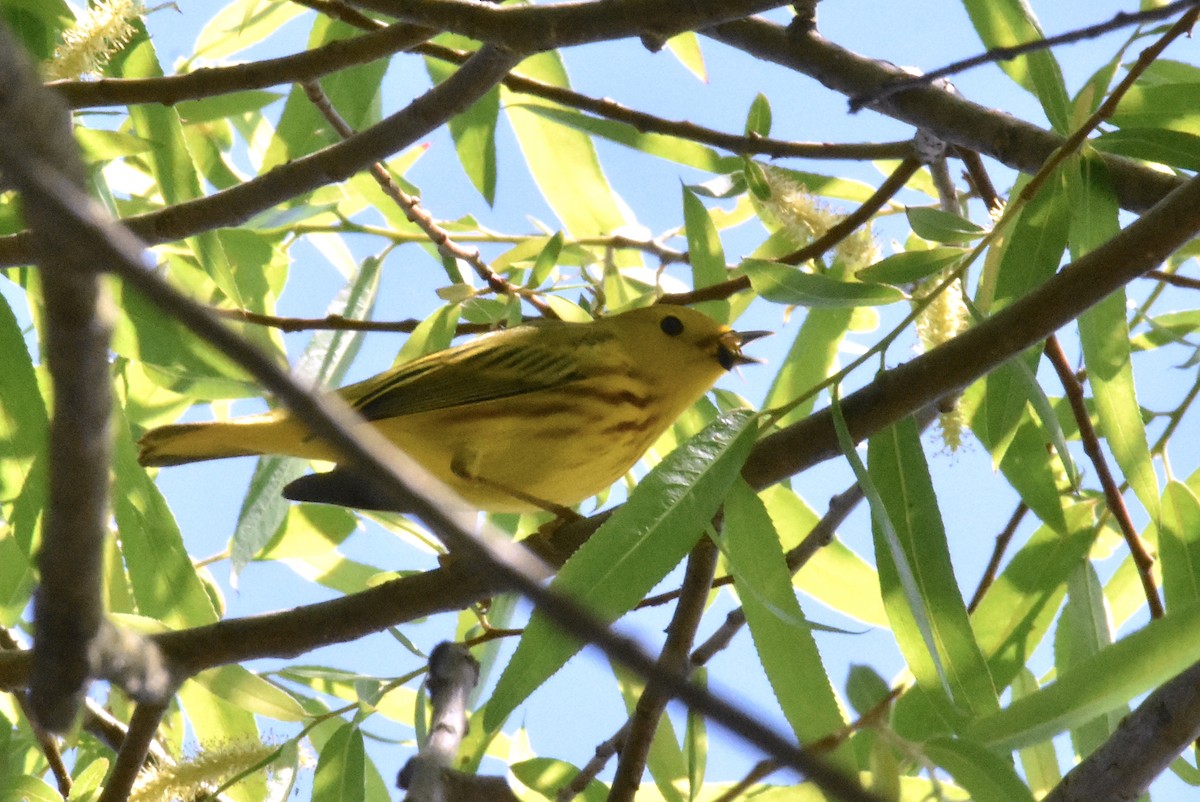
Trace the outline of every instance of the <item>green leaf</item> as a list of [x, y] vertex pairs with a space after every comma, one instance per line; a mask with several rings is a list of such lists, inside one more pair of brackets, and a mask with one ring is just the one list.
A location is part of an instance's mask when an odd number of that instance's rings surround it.
[[691, 31], [686, 31], [669, 38], [666, 43], [666, 49], [674, 55], [680, 63], [700, 81], [707, 82], [708, 78], [702, 52], [697, 35]]
[[[287, 515], [289, 504], [281, 495], [284, 486], [304, 473], [306, 461], [286, 457], [264, 456], [257, 461], [248, 492], [240, 511], [231, 546], [231, 583], [236, 588], [238, 577], [243, 569], [273, 536]], [[315, 332], [294, 371], [297, 378], [314, 386], [336, 386], [341, 383], [362, 342], [363, 332], [330, 330]], [[354, 320], [368, 319], [374, 306], [379, 284], [381, 262], [368, 257], [326, 309], [326, 315], [339, 315]]]
[[[759, 658], [784, 715], [800, 743], [810, 743], [839, 730], [845, 723], [811, 630], [796, 597], [784, 552], [765, 506], [745, 482], [738, 480], [726, 498], [721, 543]], [[854, 768], [853, 754], [844, 742], [829, 758], [844, 771], [849, 772]]]
[[283, 98], [283, 94], [277, 92], [261, 91], [241, 91], [209, 97], [197, 100], [181, 101], [176, 107], [182, 123], [186, 126], [217, 121], [232, 117], [260, 111], [265, 107]]
[[1168, 610], [1174, 610], [1200, 602], [1200, 499], [1187, 485], [1177, 481], [1169, 481], [1164, 492], [1159, 530], [1159, 547], [1162, 570], [1163, 589]]
[[[1037, 97], [1050, 123], [1058, 133], [1064, 134], [1070, 130], [1070, 104], [1061, 70], [1051, 50], [1040, 50], [998, 62], [998, 66], [1016, 82]], [[1013, 46], [1044, 38], [1043, 34], [1031, 8], [1021, 0], [964, 0], [964, 5], [984, 46], [989, 49]]]
[[1090, 657], [1083, 659], [1038, 692], [1014, 702], [1004, 709], [983, 717], [968, 725], [966, 735], [997, 749], [1018, 748], [1043, 741], [1101, 715], [1120, 708], [1134, 698], [1155, 688], [1193, 664], [1200, 649], [1200, 606], [1191, 606], [1168, 614]]
[[1119, 130], [1107, 132], [1089, 142], [1099, 151], [1120, 155], [1193, 171], [1200, 170], [1200, 134], [1188, 133], [1162, 128], [1127, 127]]
[[[683, 196], [683, 212], [690, 264], [693, 272], [693, 286], [697, 289], [721, 283], [728, 277], [724, 252], [719, 234], [706, 208], [697, 196], [685, 186], [682, 190]], [[710, 301], [695, 306], [698, 310], [717, 320], [726, 320], [729, 316], [729, 303], [725, 301]]]
[[[134, 135], [155, 145], [146, 156], [159, 192], [165, 205], [175, 205], [204, 196], [199, 174], [188, 150], [178, 112], [175, 108], [156, 104], [136, 104], [129, 107], [129, 116]], [[216, 231], [210, 230], [188, 238], [186, 242], [201, 268], [228, 298], [244, 307], [233, 270], [227, 259]], [[126, 50], [121, 61], [122, 77], [159, 77], [163, 75], [154, 47], [148, 39]]]
[[[1036, 799], [1040, 799], [1061, 782], [1062, 777], [1053, 743], [1043, 742], [1019, 750], [1019, 758], [1031, 791]], [[1039, 688], [1037, 678], [1027, 669], [1022, 668], [1013, 682], [1013, 699], [1019, 699], [1036, 692]]]
[[546, 240], [545, 244], [537, 255], [529, 281], [528, 286], [532, 288], [540, 287], [548, 281], [557, 264], [559, 256], [562, 250], [564, 239], [563, 233], [559, 231]]
[[[745, 411], [735, 411], [720, 417], [692, 439], [669, 454], [637, 486], [626, 503], [613, 514], [564, 565], [550, 587], [571, 596], [600, 619], [609, 623], [633, 607], [691, 548], [706, 529], [745, 460], [758, 432], [757, 417]], [[565, 637], [549, 620], [535, 612], [486, 707], [485, 728], [495, 731], [512, 710], [578, 651], [581, 645]]]
[[938, 273], [962, 260], [969, 253], [965, 249], [950, 247], [938, 247], [933, 249], [905, 251], [892, 255], [856, 272], [855, 276], [861, 281], [895, 285], [911, 284]]
[[1071, 506], [1066, 513], [1066, 534], [1061, 533], [1050, 526], [1040, 526], [1011, 558], [972, 614], [971, 621], [997, 687], [1003, 688], [1015, 679], [1050, 628], [1066, 590], [1067, 580], [1085, 558], [1096, 537], [1094, 505], [1086, 502]]
[[136, 448], [121, 410], [114, 409], [115, 448], [113, 457], [115, 476], [113, 504], [122, 556], [140, 615], [156, 618], [173, 629], [214, 623], [219, 617], [207, 588], [201, 580], [183, 543], [181, 534], [166, 501], [136, 458]]
[[747, 117], [744, 130], [746, 136], [768, 137], [770, 133], [772, 122], [772, 115], [768, 99], [763, 93], [758, 93], [752, 102]]
[[55, 789], [39, 778], [30, 776], [5, 778], [0, 784], [0, 798], [4, 799], [21, 800], [25, 802], [62, 802], [63, 796]]
[[[853, 319], [854, 309], [847, 307], [810, 309], [804, 318], [788, 352], [776, 373], [763, 404], [763, 409], [778, 408], [793, 401], [827, 378], [835, 369], [843, 341]], [[791, 410], [775, 423], [780, 427], [790, 425], [810, 414], [818, 397], [815, 393]]]
[[915, 423], [910, 417], [870, 438], [868, 452], [870, 481], [879, 497], [871, 498], [877, 558], [883, 597], [900, 647], [918, 683], [932, 695], [945, 688], [959, 715], [976, 716], [998, 708], [996, 690], [971, 625], [954, 575], [943, 525]]
[[[322, 113], [307, 96], [302, 87], [294, 86], [288, 96], [271, 141], [263, 157], [262, 172], [309, 154], [340, 141], [341, 137], [329, 124]], [[372, 62], [351, 67], [321, 78], [318, 84], [333, 107], [352, 129], [360, 130], [379, 119], [380, 85], [388, 66], [388, 59], [379, 59]], [[317, 15], [308, 38], [308, 48], [313, 49], [332, 42], [357, 38], [361, 33], [356, 28], [323, 15]], [[285, 204], [290, 205], [309, 198], [305, 196]]]
[[[540, 757], [525, 760], [511, 764], [508, 768], [520, 783], [540, 794], [547, 799], [552, 799], [557, 792], [579, 774], [579, 768], [567, 762], [548, 758]], [[593, 777], [586, 787], [575, 799], [581, 802], [604, 802], [608, 797], [608, 787]]]
[[[686, 762], [671, 717], [664, 715], [659, 720], [646, 755], [646, 766], [664, 802], [685, 802], [681, 789], [687, 776]], [[627, 715], [633, 715], [640, 698], [646, 690], [644, 681], [615, 662], [613, 668], [624, 703]]]
[[[1158, 519], [1160, 496], [1134, 381], [1124, 289], [1119, 289], [1083, 313], [1079, 319], [1080, 340], [1099, 423], [1098, 431], [1106, 440], [1114, 459], [1137, 496], [1153, 519]], [[1067, 169], [1072, 200], [1071, 248], [1074, 258], [1079, 258], [1118, 233], [1118, 207], [1115, 193], [1103, 164], [1098, 158], [1091, 157], [1076, 161], [1077, 170]]]
[[936, 738], [922, 745], [922, 751], [926, 757], [938, 766], [946, 770], [958, 785], [968, 792], [973, 802], [1033, 802], [1033, 794], [1017, 774], [1010, 760], [973, 741], [953, 738]]
[[221, 61], [263, 41], [284, 27], [287, 22], [303, 13], [307, 10], [292, 3], [275, 0], [234, 0], [211, 18], [198, 34], [194, 47], [193, 61], [202, 59], [213, 62]]
[[987, 233], [984, 229], [963, 217], [930, 207], [906, 207], [906, 214], [913, 232], [923, 239], [937, 242], [954, 244], [971, 242], [978, 239]]
[[73, 132], [80, 149], [80, 155], [86, 163], [93, 165], [148, 151], [154, 147], [154, 143], [144, 138], [117, 131], [99, 130], [80, 127], [76, 127]]
[[244, 710], [280, 721], [304, 721], [309, 715], [291, 694], [240, 665], [230, 664], [205, 671], [195, 675], [195, 681], [214, 695]]
[[[603, 173], [593, 143], [588, 135], [568, 129], [544, 116], [544, 112], [558, 110], [554, 104], [531, 96], [513, 93], [501, 87], [501, 101], [533, 178], [546, 201], [556, 214], [567, 232], [576, 236], [608, 234], [634, 222], [616, 196]], [[553, 51], [540, 53], [524, 60], [521, 65], [522, 75], [556, 86], [568, 87], [567, 76], [559, 54]], [[641, 258], [627, 250], [615, 254], [619, 265], [640, 265]]]
[[1133, 85], [1121, 100], [1109, 121], [1120, 128], [1147, 129], [1166, 129], [1196, 136], [1200, 134], [1200, 85], [1190, 82], [1151, 85], [1139, 81]]
[[580, 131], [596, 135], [649, 155], [716, 174], [731, 172], [739, 168], [740, 158], [733, 156], [722, 156], [714, 149], [685, 139], [664, 134], [640, 132], [631, 124], [594, 117], [575, 110], [540, 103], [532, 104], [526, 96], [506, 100], [506, 110], [517, 104], [525, 104], [521, 108], [528, 113], [559, 124]]
[[[1063, 676], [1075, 665], [1093, 656], [1112, 642], [1102, 588], [1093, 566], [1086, 560], [1081, 562], [1071, 574], [1068, 586], [1068, 601], [1064, 607], [1056, 629], [1054, 646], [1056, 675]], [[1108, 739], [1127, 710], [1123, 708], [1071, 727], [1071, 739], [1077, 756], [1083, 757], [1091, 753]]]
[[741, 263], [754, 289], [762, 298], [777, 303], [809, 307], [849, 307], [886, 305], [904, 300], [907, 296], [896, 288], [881, 284], [841, 281], [823, 275], [804, 272], [795, 267], [764, 260], [746, 259]]
[[[1010, 363], [994, 371], [984, 382], [972, 385], [964, 394], [961, 403], [970, 421], [972, 430], [988, 450], [1008, 481], [1034, 513], [1056, 531], [1066, 533], [1067, 525], [1063, 512], [1064, 498], [1058, 484], [1064, 470], [1056, 452], [1047, 448], [1048, 436], [1023, 406], [1015, 428], [1009, 432], [1007, 441], [999, 443], [994, 439], [992, 422], [997, 416], [991, 414], [988, 408], [992, 399], [993, 376], [1002, 373], [1020, 371], [1019, 367]], [[1018, 376], [1009, 378], [1008, 387], [1014, 391], [1029, 380]]]
[[[793, 578], [794, 587], [823, 604], [847, 616], [875, 627], [887, 627], [889, 623], [879, 591], [879, 579], [874, 567], [836, 537], [832, 542], [817, 550]], [[761, 492], [759, 496], [766, 506], [785, 550], [793, 550], [818, 522], [818, 517], [795, 492], [782, 485], [776, 485]]]
[[366, 759], [362, 731], [353, 723], [343, 723], [321, 748], [313, 780], [312, 801], [317, 802], [362, 802], [365, 796]]
[[[460, 163], [472, 183], [489, 205], [494, 204], [496, 187], [497, 161], [495, 137], [500, 109], [500, 91], [495, 87], [482, 96], [465, 111], [451, 118], [448, 126], [456, 148]], [[456, 71], [456, 67], [443, 61], [426, 57], [426, 69], [435, 83], [442, 82]]]

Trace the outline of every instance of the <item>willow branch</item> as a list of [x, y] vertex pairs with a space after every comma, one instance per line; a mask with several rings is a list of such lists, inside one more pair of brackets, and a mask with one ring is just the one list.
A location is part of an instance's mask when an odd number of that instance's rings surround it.
[[887, 97], [919, 85], [929, 85], [942, 79], [988, 63], [1011, 60], [1023, 55], [1049, 49], [1058, 45], [1074, 43], [1127, 27], [1170, 17], [1197, 4], [1200, 0], [1178, 0], [1165, 6], [1134, 12], [1120, 12], [1108, 21], [1080, 28], [1057, 35], [1021, 43], [1016, 45], [993, 48], [981, 54], [955, 62], [930, 72], [914, 75], [850, 100], [850, 109], [855, 111]]
[[[126, 227], [149, 246], [182, 238], [199, 232], [240, 225], [258, 213], [324, 185], [342, 181], [412, 144], [474, 103], [519, 61], [518, 55], [490, 48], [482, 49], [449, 78], [414, 100], [405, 108], [348, 139], [278, 167], [249, 181], [204, 197], [124, 220]], [[0, 267], [29, 263], [31, 255], [29, 237], [28, 232], [0, 238]]]
[[[983, 153], [1016, 170], [1033, 174], [1064, 142], [1063, 138], [1043, 129], [987, 108], [939, 87], [919, 86], [875, 102], [870, 109], [921, 128], [952, 144]], [[791, 29], [756, 18], [726, 23], [704, 30], [703, 34], [762, 59], [768, 60], [812, 77], [830, 89], [852, 98], [909, 76], [899, 67], [851, 52], [810, 31]], [[1185, 179], [1151, 169], [1131, 159], [1101, 154], [1115, 187], [1121, 207], [1134, 212], [1144, 212], [1182, 184]]]
[[360, 37], [335, 41], [301, 53], [230, 66], [201, 68], [188, 73], [151, 78], [123, 79], [102, 78], [94, 81], [56, 81], [46, 85], [59, 94], [71, 109], [151, 103], [171, 105], [180, 102], [281, 85], [311, 81], [347, 68], [364, 64], [408, 49], [429, 37], [435, 32], [405, 24], [397, 24], [373, 30]]
[[353, 4], [412, 24], [458, 34], [521, 52], [532, 53], [615, 38], [642, 37], [663, 41], [682, 32], [702, 29], [716, 24], [757, 14], [787, 4], [779, 0], [631, 0], [615, 3], [598, 0], [531, 6], [501, 6], [461, 0], [356, 0]]

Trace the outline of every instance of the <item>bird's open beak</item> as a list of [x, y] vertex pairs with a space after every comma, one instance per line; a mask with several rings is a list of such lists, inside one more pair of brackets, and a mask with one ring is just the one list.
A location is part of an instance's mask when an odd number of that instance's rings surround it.
[[726, 370], [731, 370], [738, 365], [761, 363], [763, 360], [747, 356], [742, 353], [742, 347], [751, 342], [773, 334], [771, 331], [753, 331], [745, 332], [729, 331], [719, 336], [718, 353], [718, 360]]

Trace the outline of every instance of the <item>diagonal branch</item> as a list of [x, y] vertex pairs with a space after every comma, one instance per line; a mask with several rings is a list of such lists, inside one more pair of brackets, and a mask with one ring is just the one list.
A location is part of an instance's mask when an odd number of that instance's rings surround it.
[[[1058, 135], [970, 101], [944, 89], [921, 85], [871, 104], [870, 109], [911, 124], [957, 146], [988, 155], [1014, 169], [1033, 174], [1065, 141]], [[704, 34], [762, 59], [769, 60], [816, 79], [828, 88], [854, 98], [909, 75], [898, 67], [851, 52], [812, 32], [789, 28], [756, 18], [727, 23], [704, 30]], [[1144, 212], [1184, 182], [1181, 177], [1156, 171], [1131, 159], [1101, 154], [1115, 186], [1122, 209]]]

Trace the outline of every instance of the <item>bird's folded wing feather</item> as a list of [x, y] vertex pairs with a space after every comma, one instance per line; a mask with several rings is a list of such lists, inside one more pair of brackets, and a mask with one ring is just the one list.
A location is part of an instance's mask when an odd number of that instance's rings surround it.
[[435, 353], [341, 390], [340, 394], [369, 421], [460, 406], [516, 396], [564, 385], [582, 378], [573, 349], [555, 350], [530, 344], [528, 340], [515, 338], [512, 342], [498, 343], [481, 340], [477, 348], [467, 347], [451, 357]]

